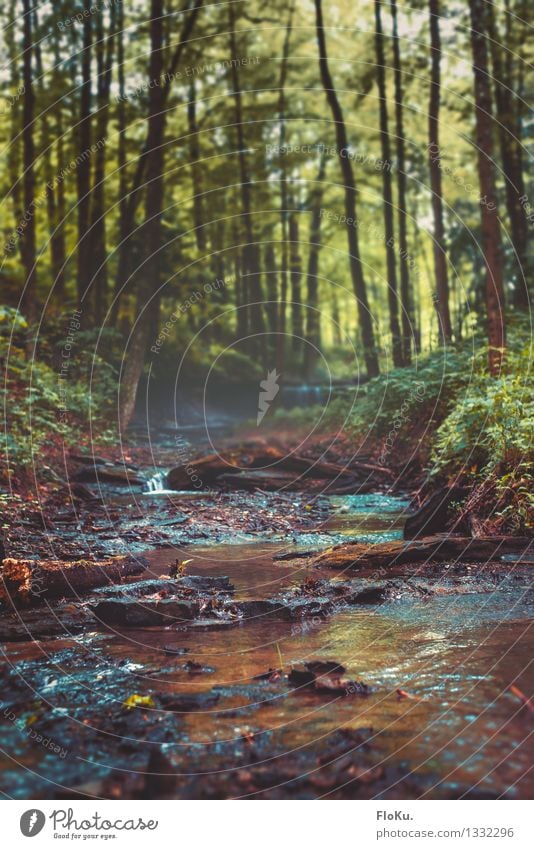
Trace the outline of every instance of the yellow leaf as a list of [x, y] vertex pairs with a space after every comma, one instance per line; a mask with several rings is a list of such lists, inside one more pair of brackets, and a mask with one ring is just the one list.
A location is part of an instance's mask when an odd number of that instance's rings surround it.
[[144, 707], [153, 708], [156, 706], [154, 701], [151, 696], [143, 696], [139, 694], [132, 694], [123, 702], [123, 706], [128, 710], [132, 709], [135, 707]]

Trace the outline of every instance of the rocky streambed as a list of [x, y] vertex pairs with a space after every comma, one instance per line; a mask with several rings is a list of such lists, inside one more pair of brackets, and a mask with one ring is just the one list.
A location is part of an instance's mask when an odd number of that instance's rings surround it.
[[[35, 529], [38, 545], [62, 556], [58, 560], [28, 560], [22, 534], [15, 537], [4, 565], [4, 594], [0, 631], [3, 643], [1, 728], [3, 741], [2, 790], [8, 797], [333, 798], [526, 797], [533, 792], [528, 742], [533, 720], [528, 634], [532, 619], [532, 558], [528, 540], [470, 540], [458, 535], [402, 541], [408, 501], [379, 493], [341, 494], [229, 489], [226, 480], [217, 492], [145, 494], [108, 490], [99, 505], [80, 498], [72, 518], [81, 528], [58, 522], [46, 533]], [[71, 559], [77, 532], [86, 560]]]

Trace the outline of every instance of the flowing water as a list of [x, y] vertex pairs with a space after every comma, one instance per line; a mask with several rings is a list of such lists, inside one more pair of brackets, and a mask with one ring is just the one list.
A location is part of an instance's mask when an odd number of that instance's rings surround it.
[[[413, 774], [428, 776], [423, 795], [439, 797], [473, 788], [483, 795], [532, 797], [534, 786], [528, 742], [532, 729], [532, 715], [509, 689], [513, 683], [525, 693], [532, 693], [532, 674], [528, 635], [532, 620], [532, 595], [520, 580], [514, 588], [496, 588], [492, 594], [474, 594], [398, 600], [292, 623], [257, 617], [229, 628], [157, 628], [116, 631], [103, 629], [79, 639], [100, 663], [135, 676], [130, 691], [138, 691], [140, 684], [154, 692], [203, 693], [215, 688], [224, 695], [216, 705], [182, 715], [181, 741], [209, 750], [251, 731], [257, 739], [269, 734], [270, 745], [299, 756], [339, 728], [369, 728], [378, 763], [398, 763], [403, 781]], [[266, 598], [309, 577], [336, 577], [305, 568], [300, 561], [273, 563], [272, 555], [293, 546], [307, 548], [348, 537], [371, 540], [391, 539], [400, 535], [407, 502], [379, 495], [333, 498], [334, 516], [325, 525], [288, 542], [263, 542], [183, 548], [189, 574], [228, 575], [236, 589], [236, 598]], [[254, 677], [282, 664], [285, 669], [311, 659], [336, 660], [346, 667], [348, 677], [364, 681], [373, 689], [370, 697], [319, 696], [302, 688], [293, 692], [284, 685], [267, 689], [260, 699], [250, 683]], [[25, 662], [73, 646], [71, 640], [11, 646], [12, 663]], [[183, 657], [167, 657], [162, 649], [170, 644], [188, 651], [186, 656], [205, 667], [202, 675], [192, 675], [183, 669]], [[148, 553], [152, 574], [166, 574], [171, 557], [166, 550]], [[40, 783], [12, 771], [9, 779], [24, 792], [43, 792]], [[102, 670], [90, 686], [109, 697], [109, 676]], [[76, 676], [76, 665], [65, 655], [61, 674]], [[46, 768], [34, 763], [35, 773], [44, 776]], [[399, 688], [410, 696], [399, 699]], [[64, 769], [75, 769], [68, 760]]]

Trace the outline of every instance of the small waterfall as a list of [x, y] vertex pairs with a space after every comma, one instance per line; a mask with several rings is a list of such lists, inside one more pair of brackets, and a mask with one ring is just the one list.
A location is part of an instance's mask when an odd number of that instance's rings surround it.
[[165, 482], [166, 484], [166, 474], [163, 472], [157, 472], [153, 477], [148, 480], [146, 484], [146, 488], [145, 492], [150, 493], [160, 493], [166, 491]]

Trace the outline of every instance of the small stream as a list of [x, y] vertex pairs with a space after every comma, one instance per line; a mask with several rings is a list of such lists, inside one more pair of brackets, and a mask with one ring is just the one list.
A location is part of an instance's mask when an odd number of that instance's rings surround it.
[[[48, 665], [46, 699], [51, 716], [60, 708], [63, 723], [72, 721], [72, 727], [63, 737], [68, 741], [83, 720], [75, 689], [70, 702], [61, 689], [62, 678], [84, 681], [77, 657], [92, 657], [89, 689], [112, 701], [143, 689], [152, 692], [207, 693], [215, 689], [223, 695], [215, 706], [181, 715], [178, 739], [165, 738], [168, 761], [191, 775], [206, 765], [194, 759], [213, 751], [212, 769], [222, 768], [216, 757], [223, 757], [224, 745], [250, 732], [272, 749], [304, 755], [339, 729], [367, 728], [378, 764], [395, 764], [391, 792], [395, 799], [395, 782], [409, 783], [412, 776], [425, 777], [424, 798], [460, 794], [467, 788], [483, 796], [532, 797], [534, 777], [526, 741], [532, 729], [532, 717], [508, 689], [513, 682], [526, 694], [532, 691], [531, 657], [525, 637], [532, 623], [532, 592], [520, 583], [491, 593], [400, 600], [291, 623], [258, 617], [234, 628], [206, 629], [145, 628], [116, 631], [101, 628], [76, 639], [7, 646], [8, 662], [35, 676], [35, 664]], [[351, 537], [372, 542], [400, 537], [408, 502], [388, 496], [376, 494], [331, 498], [333, 513], [324, 524], [283, 543], [266, 540], [183, 547], [189, 575], [229, 576], [239, 598], [264, 599], [309, 577], [336, 577], [308, 569], [299, 561], [273, 563], [272, 556], [282, 550], [319, 547]], [[87, 709], [89, 724], [97, 731], [85, 756], [67, 759], [59, 765], [35, 746], [28, 754], [27, 741], [13, 725], [2, 728], [7, 756], [3, 771], [12, 796], [49, 793], [47, 779], [82, 784], [100, 779], [109, 767], [133, 769], [128, 749], [98, 752], [100, 728], [107, 728]], [[346, 666], [348, 677], [365, 681], [373, 691], [367, 698], [321, 698], [306, 690], [267, 689], [259, 700], [252, 678], [280, 665], [280, 657], [285, 669], [312, 659], [336, 660]], [[147, 552], [151, 573], [158, 576], [167, 572], [170, 556], [166, 549]], [[183, 669], [183, 657], [164, 654], [170, 643], [203, 667], [203, 674], [192, 675]], [[190, 745], [188, 763], [179, 754], [184, 744]], [[10, 756], [33, 769], [29, 772], [12, 763]], [[62, 660], [53, 685], [58, 651]], [[133, 728], [131, 736], [139, 742], [139, 731]], [[410, 697], [398, 699], [399, 688]]]

